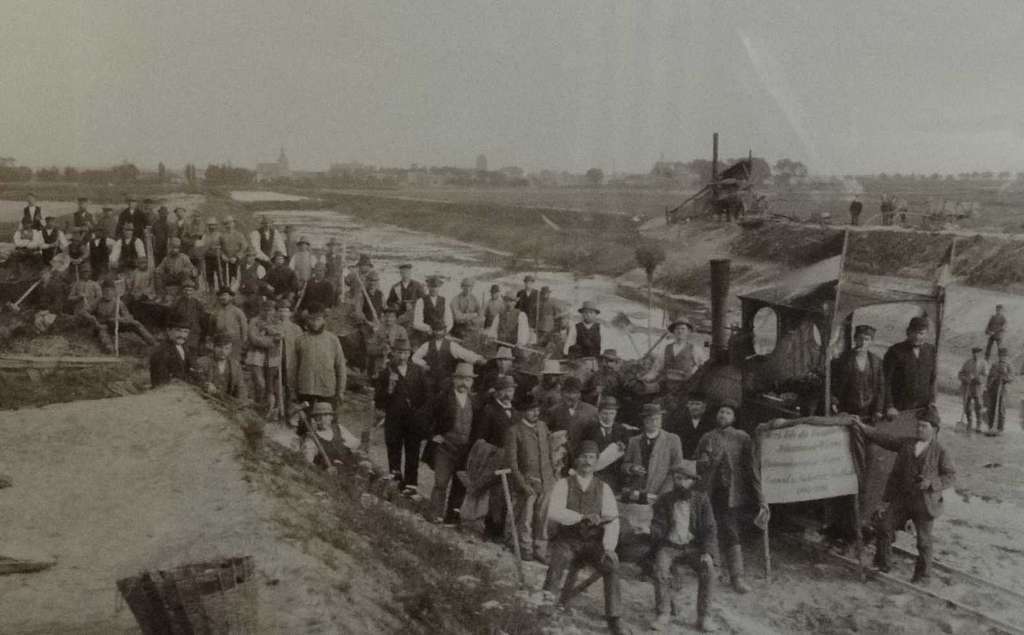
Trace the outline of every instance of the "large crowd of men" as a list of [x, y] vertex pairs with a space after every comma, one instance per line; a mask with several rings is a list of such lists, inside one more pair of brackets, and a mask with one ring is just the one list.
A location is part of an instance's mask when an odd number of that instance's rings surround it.
[[[195, 382], [211, 393], [252, 401], [295, 422], [299, 437], [313, 436], [317, 464], [330, 469], [351, 436], [335, 417], [348, 385], [348, 362], [338, 336], [326, 329], [325, 312], [345, 303], [354, 317], [378, 420], [383, 427], [389, 473], [405, 495], [418, 500], [421, 463], [434, 471], [428, 512], [435, 523], [475, 527], [495, 541], [521, 545], [520, 557], [549, 565], [543, 588], [564, 602], [571, 596], [580, 569], [589, 565], [603, 576], [607, 622], [611, 632], [621, 632], [618, 548], [623, 515], [633, 506], [653, 506], [648, 557], [654, 588], [654, 630], [665, 630], [682, 611], [677, 564], [693, 567], [698, 579], [696, 626], [702, 631], [716, 630], [710, 614], [717, 567], [737, 594], [751, 591], [744, 578], [742, 537], [751, 523], [763, 526], [767, 516], [751, 436], [740, 427], [741, 405], [729, 399], [711, 400], [698, 388], [708, 357], [688, 319], [668, 324], [669, 343], [654, 354], [638, 383], [657, 387], [634, 421], [617, 416], [629, 392], [616, 350], [602, 348], [600, 308], [589, 300], [577, 309], [581, 318], [571, 326], [546, 287], [536, 289], [531, 275], [516, 295], [494, 284], [483, 302], [473, 293], [474, 280], [462, 280], [458, 296], [445, 297], [442, 276], [414, 280], [412, 264], [401, 264], [399, 282], [384, 290], [370, 257], [363, 254], [350, 269], [333, 239], [323, 254], [312, 253], [308, 239], [273, 227], [266, 217], [246, 236], [231, 217], [201, 219], [181, 209], [154, 211], [148, 199], [139, 207], [133, 197], [116, 219], [107, 207], [97, 219], [80, 198], [68, 239], [30, 199], [14, 242], [21, 257], [47, 259], [64, 252], [72, 262], [64, 278], [70, 289], [59, 308], [90, 324], [107, 347], [112, 328], [136, 333], [151, 345], [157, 342], [119, 298], [158, 300], [171, 308], [166, 337], [149, 358], [153, 386], [176, 379]], [[847, 414], [868, 440], [899, 454], [886, 493], [888, 512], [879, 519], [876, 565], [887, 570], [893, 532], [912, 519], [918, 535], [919, 558], [915, 581], [928, 581], [932, 522], [941, 511], [941, 492], [952, 484], [956, 469], [935, 436], [935, 347], [927, 341], [929, 320], [915, 316], [908, 325], [905, 340], [890, 347], [882, 360], [869, 350], [876, 330], [867, 324], [856, 327], [853, 347], [835, 361], [831, 411]], [[1002, 430], [1006, 404], [1002, 388], [1014, 377], [1001, 342], [1007, 324], [1001, 306], [985, 330], [1000, 357], [990, 368], [978, 347], [960, 372], [968, 423], [988, 403], [989, 426]], [[891, 439], [872, 425], [907, 410], [920, 415], [915, 439]], [[525, 383], [516, 366], [527, 345], [547, 353], [536, 382]], [[487, 359], [461, 342], [480, 332], [497, 348]], [[559, 358], [594, 361], [593, 371], [581, 377], [568, 373]], [[215, 294], [216, 304], [208, 307], [196, 294], [201, 287]], [[501, 493], [510, 487], [511, 510]]]

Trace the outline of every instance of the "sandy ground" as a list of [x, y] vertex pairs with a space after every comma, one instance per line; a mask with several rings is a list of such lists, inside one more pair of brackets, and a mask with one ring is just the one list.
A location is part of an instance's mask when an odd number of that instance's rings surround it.
[[267, 495], [265, 488], [257, 488], [243, 467], [241, 431], [186, 387], [174, 387], [116, 400], [103, 400], [0, 413], [0, 470], [14, 477], [14, 487], [0, 491], [1, 554], [6, 550], [47, 554], [57, 558], [56, 567], [40, 573], [0, 577], [0, 633], [108, 633], [135, 632], [133, 616], [116, 595], [115, 580], [147, 568], [163, 568], [216, 556], [252, 554], [258, 564], [261, 632], [275, 633], [393, 632], [403, 623], [382, 607], [380, 599], [391, 595], [381, 575], [369, 575], [349, 555], [322, 543], [303, 530], [295, 507], [304, 503], [323, 504], [307, 492], [292, 492], [284, 499]]
[[268, 191], [233, 191], [229, 193], [233, 200], [241, 202], [285, 201], [292, 201], [307, 200], [307, 197]]

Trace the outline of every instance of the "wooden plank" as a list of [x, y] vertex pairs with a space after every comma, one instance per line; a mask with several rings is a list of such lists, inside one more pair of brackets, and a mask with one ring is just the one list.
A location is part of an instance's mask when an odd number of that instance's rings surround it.
[[53, 567], [57, 562], [54, 560], [27, 560], [7, 558], [0, 555], [0, 575], [37, 572]]

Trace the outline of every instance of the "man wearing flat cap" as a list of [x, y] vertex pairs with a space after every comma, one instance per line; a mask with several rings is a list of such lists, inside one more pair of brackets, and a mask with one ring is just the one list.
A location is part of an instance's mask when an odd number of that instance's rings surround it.
[[684, 395], [689, 386], [690, 380], [706, 361], [708, 357], [703, 345], [692, 339], [693, 325], [688, 319], [678, 319], [669, 324], [668, 331], [672, 339], [654, 359], [654, 363], [643, 379], [649, 382], [660, 381], [663, 389], [666, 393], [677, 396]]
[[235, 303], [235, 293], [229, 286], [222, 286], [217, 292], [218, 303], [210, 313], [211, 329], [213, 333], [227, 333], [233, 340], [232, 359], [241, 359], [242, 351], [249, 337], [248, 330], [248, 320], [243, 311]]
[[440, 295], [440, 290], [444, 283], [443, 277], [436, 275], [427, 277], [427, 294], [416, 301], [413, 308], [412, 330], [420, 343], [429, 338], [436, 329], [443, 328], [445, 333], [450, 332], [454, 323], [451, 305], [446, 298]]
[[905, 528], [908, 520], [913, 521], [917, 536], [917, 556], [912, 583], [927, 584], [930, 580], [930, 569], [932, 553], [932, 527], [935, 519], [941, 515], [943, 507], [943, 491], [952, 487], [955, 481], [956, 469], [951, 457], [939, 442], [937, 436], [940, 420], [936, 408], [924, 408], [924, 414], [918, 417], [916, 436], [909, 438], [890, 436], [860, 422], [856, 424], [867, 439], [883, 448], [898, 453], [884, 490], [883, 501], [886, 505], [882, 510], [877, 524], [875, 564], [883, 572], [889, 572], [894, 531]]
[[452, 336], [458, 338], [464, 338], [475, 332], [482, 326], [483, 318], [482, 310], [479, 299], [474, 296], [473, 291], [474, 284], [472, 279], [466, 278], [461, 281], [461, 292], [452, 299], [451, 308], [453, 319]]
[[563, 598], [575, 586], [578, 572], [588, 564], [603, 575], [605, 615], [610, 632], [616, 635], [626, 632], [621, 625], [620, 610], [621, 596], [618, 558], [616, 552], [620, 527], [617, 502], [611, 488], [593, 474], [598, 458], [597, 444], [592, 441], [584, 441], [574, 462], [575, 474], [557, 480], [552, 487], [547, 515], [548, 522], [555, 525], [549, 544], [549, 566], [542, 589], [550, 593], [560, 593]]
[[958, 374], [958, 378], [961, 385], [963, 416], [966, 423], [967, 431], [972, 431], [972, 422], [977, 421], [974, 430], [980, 432], [982, 424], [982, 395], [984, 388], [987, 384], [989, 369], [988, 361], [981, 355], [983, 348], [975, 345], [972, 349], [972, 356], [964, 362]]
[[1002, 435], [1004, 429], [1006, 413], [1006, 402], [1009, 397], [1007, 393], [1008, 385], [1013, 381], [1015, 374], [1008, 358], [1008, 349], [1001, 346], [998, 350], [998, 358], [989, 371], [986, 394], [987, 398], [987, 423], [988, 427], [986, 434], [990, 436]]
[[861, 323], [855, 329], [852, 349], [844, 352], [834, 363], [832, 390], [832, 411], [858, 415], [863, 421], [870, 422], [880, 420], [884, 411], [883, 365], [881, 359], [869, 350], [875, 334], [875, 328]]
[[706, 492], [695, 486], [697, 475], [691, 463], [683, 463], [670, 470], [674, 488], [654, 503], [651, 526], [651, 537], [654, 550], [654, 586], [657, 617], [651, 625], [652, 630], [663, 631], [670, 626], [672, 615], [682, 615], [684, 604], [678, 572], [674, 569], [679, 563], [691, 567], [698, 577], [696, 629], [701, 632], [713, 632], [717, 628], [710, 622], [710, 608], [715, 579], [715, 565], [720, 558], [717, 540], [717, 527], [713, 510]]
[[400, 325], [408, 330], [412, 327], [413, 309], [417, 300], [426, 295], [426, 291], [420, 282], [412, 279], [412, 265], [408, 263], [401, 263], [399, 267], [400, 280], [390, 288], [387, 300], [388, 306], [394, 306], [397, 312], [396, 316]]
[[894, 417], [901, 411], [922, 409], [935, 402], [934, 388], [936, 375], [936, 354], [934, 345], [926, 341], [929, 333], [929, 322], [927, 317], [918, 316], [911, 319], [906, 330], [906, 339], [891, 346], [883, 357], [884, 401], [887, 416]]

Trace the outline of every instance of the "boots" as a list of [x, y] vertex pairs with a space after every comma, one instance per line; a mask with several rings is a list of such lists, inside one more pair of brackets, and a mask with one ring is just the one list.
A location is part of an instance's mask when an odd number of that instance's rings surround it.
[[713, 566], [702, 566], [699, 576], [699, 580], [697, 602], [697, 616], [696, 629], [701, 632], [716, 632], [717, 628], [712, 621], [710, 615], [710, 608], [715, 579]]
[[742, 580], [743, 572], [743, 558], [741, 545], [737, 544], [730, 547], [727, 552], [727, 561], [732, 587], [737, 593], [744, 594], [750, 592], [750, 587]]

